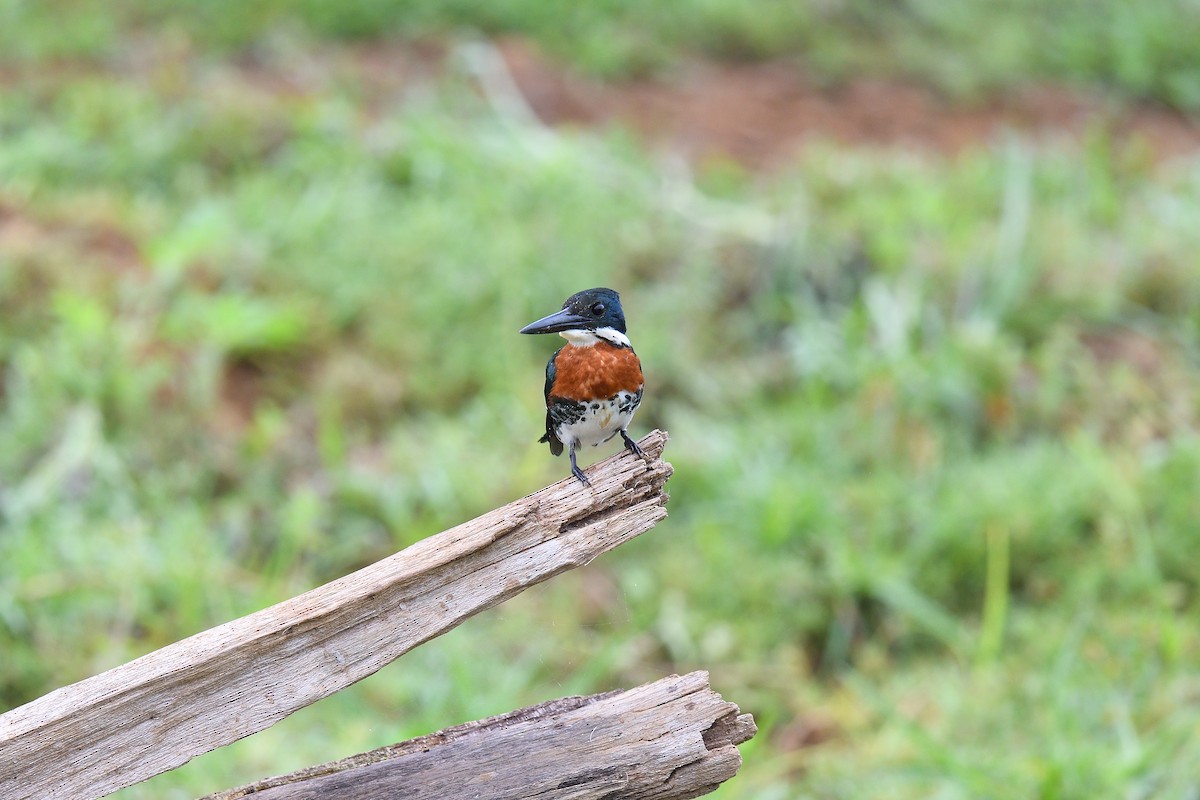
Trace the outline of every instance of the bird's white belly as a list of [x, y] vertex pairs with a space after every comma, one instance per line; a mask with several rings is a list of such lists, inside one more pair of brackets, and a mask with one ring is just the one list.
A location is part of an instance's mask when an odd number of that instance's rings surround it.
[[596, 401], [586, 404], [581, 418], [557, 425], [556, 434], [565, 445], [575, 441], [577, 447], [596, 446], [611, 439], [630, 424], [636, 411], [636, 405], [631, 405], [632, 394], [623, 391], [611, 400]]

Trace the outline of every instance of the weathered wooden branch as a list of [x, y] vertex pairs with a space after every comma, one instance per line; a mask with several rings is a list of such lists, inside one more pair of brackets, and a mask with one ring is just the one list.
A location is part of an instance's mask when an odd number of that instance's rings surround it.
[[757, 730], [752, 718], [711, 690], [705, 671], [673, 676], [631, 690], [557, 700], [447, 730], [209, 796], [203, 800], [235, 800], [251, 795], [257, 800], [311, 800], [334, 797], [345, 800], [393, 797], [409, 800], [466, 800], [470, 798], [536, 798], [540, 800], [583, 800], [587, 798], [635, 798], [641, 800], [678, 800], [704, 795], [735, 774], [742, 761], [736, 746], [752, 737]]
[[95, 798], [177, 767], [193, 757], [245, 737], [373, 673], [416, 646], [451, 629], [470, 616], [564, 570], [585, 564], [600, 554], [649, 529], [666, 515], [664, 484], [673, 469], [660, 459], [667, 435], [655, 430], [639, 443], [648, 456], [646, 462], [622, 452], [590, 469], [591, 489], [569, 477], [530, 496], [427, 539], [363, 569], [277, 605], [208, 630], [96, 676], [55, 691], [0, 716], [0, 796], [6, 800], [25, 798]]

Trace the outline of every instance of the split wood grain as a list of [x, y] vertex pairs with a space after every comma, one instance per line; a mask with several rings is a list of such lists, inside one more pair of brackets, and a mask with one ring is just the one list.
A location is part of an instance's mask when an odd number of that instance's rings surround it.
[[639, 443], [648, 456], [644, 461], [622, 452], [589, 469], [590, 489], [569, 477], [536, 493], [429, 538], [354, 573], [276, 605], [200, 633], [101, 674], [54, 691], [0, 716], [0, 798], [57, 798], [76, 800], [99, 797], [179, 766], [194, 757], [255, 733], [371, 674], [418, 645], [449, 630], [473, 614], [497, 604], [558, 573], [579, 566], [652, 527], [666, 515], [664, 485], [673, 469], [660, 458], [668, 435], [654, 430]]
[[237, 800], [251, 795], [257, 800], [311, 800], [334, 797], [344, 800], [401, 797], [411, 800], [466, 800], [470, 798], [536, 798], [540, 800], [578, 800], [621, 797], [639, 800], [680, 800], [708, 793], [736, 773], [742, 761], [736, 746], [757, 733], [753, 718], [712, 691], [705, 671], [673, 676], [631, 690], [562, 699], [438, 732], [423, 737], [208, 796], [202, 800]]

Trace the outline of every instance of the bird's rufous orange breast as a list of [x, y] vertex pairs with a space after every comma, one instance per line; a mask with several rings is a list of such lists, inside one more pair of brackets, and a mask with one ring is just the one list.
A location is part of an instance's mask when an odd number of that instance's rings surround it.
[[644, 381], [639, 359], [632, 349], [602, 341], [587, 347], [566, 345], [555, 358], [555, 378], [551, 395], [578, 401], [586, 401], [612, 398], [623, 390], [635, 394], [642, 386]]

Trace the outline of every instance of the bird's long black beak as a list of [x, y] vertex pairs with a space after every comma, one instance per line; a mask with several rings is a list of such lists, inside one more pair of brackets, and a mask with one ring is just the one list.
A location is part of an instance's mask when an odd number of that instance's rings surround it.
[[535, 334], [552, 333], [583, 328], [592, 320], [588, 318], [564, 309], [531, 323], [522, 328], [518, 333], [527, 334]]

